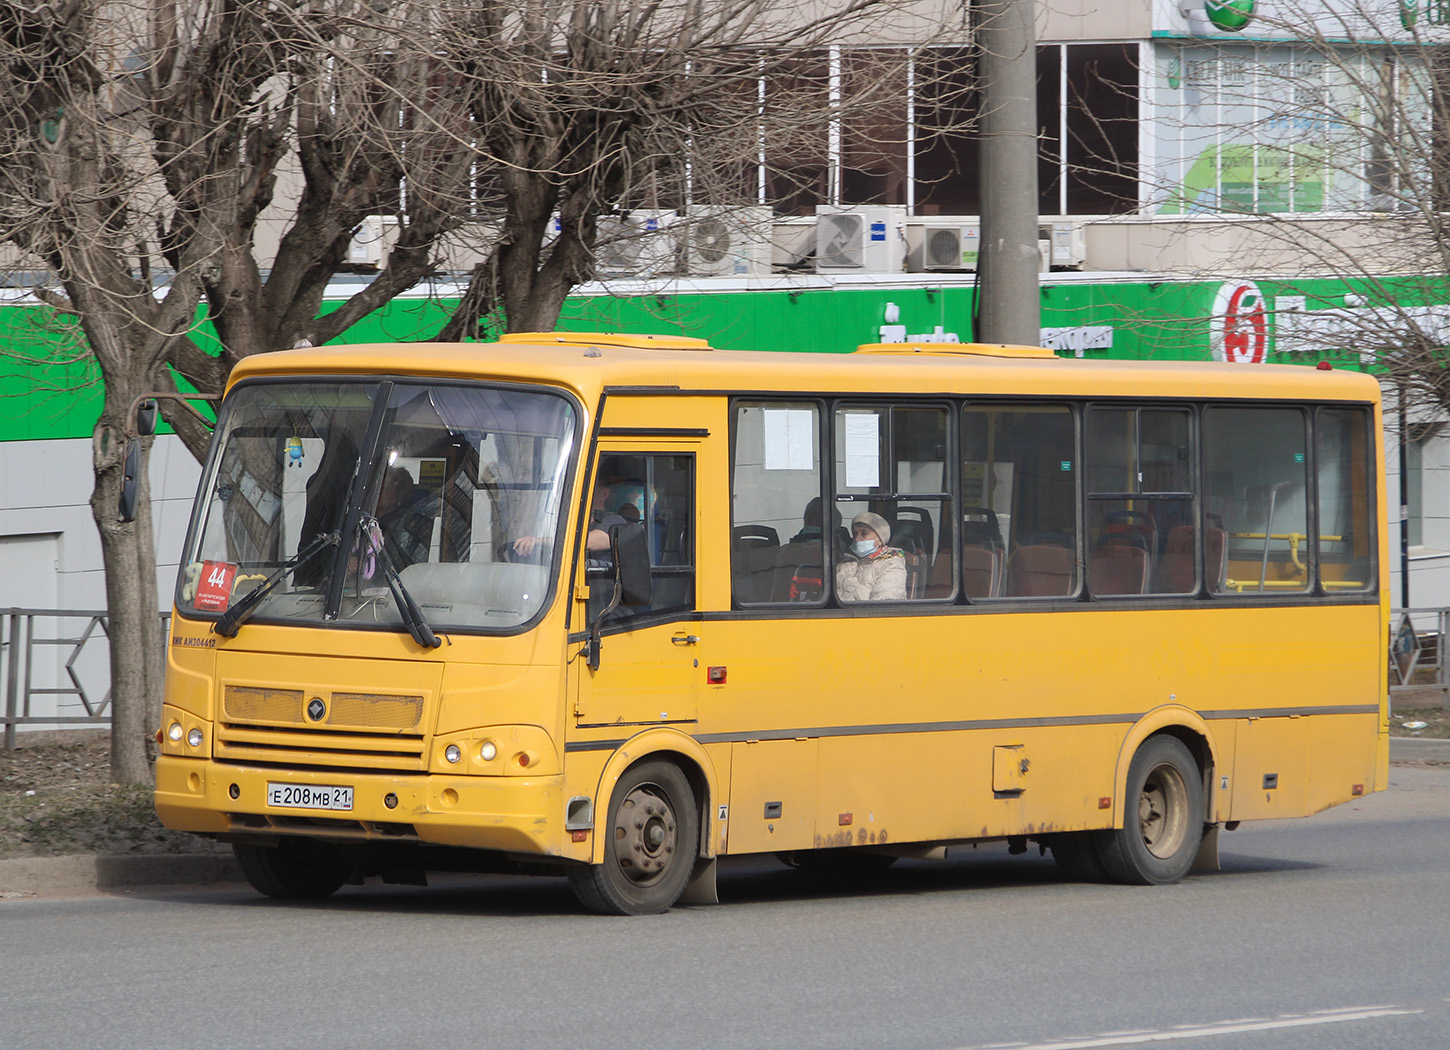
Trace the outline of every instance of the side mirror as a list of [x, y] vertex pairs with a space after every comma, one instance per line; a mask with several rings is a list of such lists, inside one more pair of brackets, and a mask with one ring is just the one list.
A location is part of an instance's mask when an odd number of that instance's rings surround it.
[[135, 429], [138, 436], [153, 436], [156, 431], [159, 412], [159, 406], [157, 400], [152, 398], [140, 402], [137, 407], [135, 421]]
[[119, 501], [119, 517], [121, 521], [130, 523], [135, 520], [140, 488], [141, 448], [139, 440], [133, 437], [127, 444], [124, 461], [122, 483]]
[[639, 524], [613, 526], [610, 530], [621, 604], [632, 606], [648, 605], [652, 599], [652, 578], [648, 547], [644, 528]]

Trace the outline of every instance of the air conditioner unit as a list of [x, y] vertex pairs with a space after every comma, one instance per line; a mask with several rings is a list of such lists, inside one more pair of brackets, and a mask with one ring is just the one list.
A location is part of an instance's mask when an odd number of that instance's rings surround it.
[[595, 270], [599, 278], [649, 277], [678, 271], [677, 242], [666, 230], [680, 219], [677, 211], [668, 209], [639, 209], [617, 215], [603, 216], [598, 220], [595, 250]]
[[808, 271], [814, 266], [816, 237], [815, 216], [786, 216], [775, 218], [771, 225], [771, 271], [786, 273]]
[[384, 265], [388, 254], [396, 240], [398, 220], [394, 215], [372, 215], [364, 218], [355, 230], [348, 249], [347, 261], [350, 265], [380, 268]]
[[1083, 223], [1067, 221], [1053, 221], [1050, 225], [1050, 256], [1049, 267], [1055, 269], [1081, 269], [1085, 260], [1085, 227]]
[[680, 218], [671, 228], [680, 249], [682, 271], [691, 275], [712, 276], [769, 273], [771, 258], [772, 209], [768, 207], [742, 207], [738, 208], [692, 208], [688, 216]]
[[881, 207], [839, 208], [822, 206], [817, 208], [816, 227], [815, 264], [818, 273], [863, 272], [901, 272], [903, 256], [901, 229], [905, 219], [905, 209], [900, 207]]
[[921, 271], [959, 271], [976, 269], [980, 252], [980, 225], [976, 223], [952, 222], [927, 222], [908, 229], [909, 253], [909, 268]]

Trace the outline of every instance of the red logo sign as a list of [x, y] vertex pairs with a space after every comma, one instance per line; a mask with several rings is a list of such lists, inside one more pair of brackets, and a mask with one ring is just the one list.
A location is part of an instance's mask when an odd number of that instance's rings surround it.
[[203, 563], [197, 582], [193, 605], [198, 609], [225, 610], [229, 604], [237, 568], [235, 564], [221, 562], [207, 561]]
[[1265, 362], [1268, 346], [1268, 324], [1263, 295], [1252, 281], [1232, 281], [1223, 283], [1217, 294], [1213, 312], [1211, 337], [1213, 356], [1215, 360], [1237, 363], [1257, 364]]

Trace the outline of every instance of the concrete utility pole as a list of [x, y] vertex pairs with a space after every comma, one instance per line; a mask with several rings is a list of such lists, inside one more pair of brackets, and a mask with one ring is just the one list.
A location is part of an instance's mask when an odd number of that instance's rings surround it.
[[976, 4], [975, 35], [980, 54], [979, 69], [981, 106], [980, 129], [981, 242], [978, 269], [979, 323], [977, 337], [981, 342], [1039, 345], [1040, 325], [1035, 29], [1033, 0], [980, 0]]

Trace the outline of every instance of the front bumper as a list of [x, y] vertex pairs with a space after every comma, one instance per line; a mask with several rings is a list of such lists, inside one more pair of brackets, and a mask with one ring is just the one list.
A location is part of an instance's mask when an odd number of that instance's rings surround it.
[[[218, 763], [211, 760], [161, 755], [156, 765], [155, 807], [163, 825], [177, 830], [228, 836], [298, 835], [345, 843], [412, 842], [493, 850], [511, 853], [558, 856], [565, 836], [562, 776], [519, 777], [424, 774], [402, 776], [335, 770], [301, 771]], [[267, 805], [268, 782], [313, 786], [344, 786], [353, 788], [353, 808], [347, 812], [275, 807]], [[397, 800], [392, 807], [385, 800], [390, 794]]]

